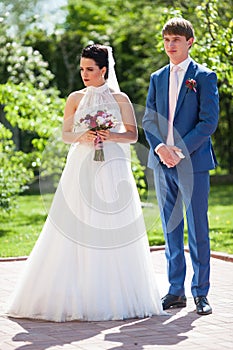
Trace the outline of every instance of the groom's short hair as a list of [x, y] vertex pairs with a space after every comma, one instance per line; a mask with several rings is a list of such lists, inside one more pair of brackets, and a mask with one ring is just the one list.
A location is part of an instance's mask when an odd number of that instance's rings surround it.
[[166, 35], [164, 34], [185, 36], [188, 41], [190, 38], [194, 38], [194, 30], [192, 25], [190, 21], [183, 19], [185, 18], [173, 18], [169, 20], [168, 20], [163, 27], [162, 32], [162, 36]]

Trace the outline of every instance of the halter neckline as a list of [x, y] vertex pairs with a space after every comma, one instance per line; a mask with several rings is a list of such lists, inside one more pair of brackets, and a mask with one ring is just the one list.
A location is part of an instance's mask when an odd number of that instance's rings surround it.
[[87, 87], [87, 92], [92, 92], [101, 93], [109, 89], [108, 84], [106, 83], [102, 85], [97, 87], [93, 86], [91, 86]]

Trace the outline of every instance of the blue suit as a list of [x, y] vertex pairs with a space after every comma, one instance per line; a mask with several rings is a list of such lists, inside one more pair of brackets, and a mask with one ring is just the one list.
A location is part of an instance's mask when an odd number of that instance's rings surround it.
[[[209, 170], [215, 168], [216, 160], [211, 141], [211, 135], [217, 128], [219, 112], [219, 101], [217, 85], [217, 78], [215, 73], [191, 60], [180, 88], [174, 118], [174, 144], [181, 149], [185, 157], [175, 168], [168, 168], [160, 162], [158, 155], [154, 151], [157, 145], [166, 142], [168, 128], [169, 82], [170, 66], [168, 65], [155, 72], [151, 76], [146, 105], [146, 110], [143, 120], [143, 126], [150, 148], [148, 166], [154, 170], [156, 191], [164, 232], [166, 247], [165, 251], [168, 264], [168, 276], [170, 288], [168, 293], [179, 296], [185, 293], [184, 286], [186, 267], [184, 252], [183, 235], [184, 224], [183, 215], [183, 202], [185, 206], [188, 228], [189, 247], [194, 271], [191, 288], [193, 296], [206, 296], [209, 289], [210, 257], [209, 233], [207, 213], [208, 209], [209, 179]], [[187, 87], [185, 83], [187, 79], [194, 79], [196, 83], [195, 91]]]

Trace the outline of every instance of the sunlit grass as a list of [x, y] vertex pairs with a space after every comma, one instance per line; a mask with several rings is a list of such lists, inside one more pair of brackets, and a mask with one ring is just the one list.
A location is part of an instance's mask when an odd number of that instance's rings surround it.
[[39, 195], [32, 195], [28, 196], [20, 196], [18, 203], [18, 208], [9, 215], [5, 215], [1, 217], [0, 224], [0, 257], [19, 256], [23, 256], [29, 254], [37, 239], [47, 215], [44, 201], [49, 202], [51, 199], [51, 195], [46, 195], [42, 197]]

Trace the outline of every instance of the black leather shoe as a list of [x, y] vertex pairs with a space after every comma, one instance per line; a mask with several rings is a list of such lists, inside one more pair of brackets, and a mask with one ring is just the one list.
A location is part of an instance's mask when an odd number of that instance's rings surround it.
[[212, 309], [206, 297], [204, 296], [197, 296], [199, 297], [194, 297], [194, 301], [196, 305], [196, 310], [197, 314], [202, 315], [207, 315], [212, 313]]
[[161, 299], [163, 308], [163, 310], [166, 310], [170, 308], [170, 307], [177, 308], [181, 308], [186, 307], [186, 303], [187, 299], [185, 295], [181, 296], [171, 295], [173, 294], [168, 294]]

